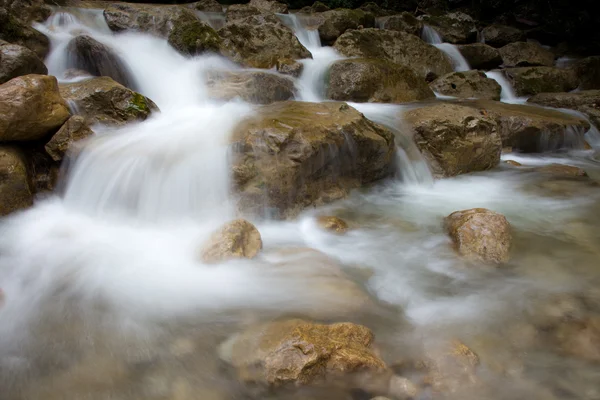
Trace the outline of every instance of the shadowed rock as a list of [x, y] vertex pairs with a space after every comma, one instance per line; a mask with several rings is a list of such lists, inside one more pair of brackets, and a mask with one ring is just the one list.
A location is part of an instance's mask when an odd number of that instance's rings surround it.
[[[33, 198], [29, 182], [26, 164], [22, 154], [17, 148], [2, 145], [0, 148], [0, 217], [17, 210], [27, 208], [33, 204]], [[2, 300], [0, 297], [0, 307]]]
[[501, 86], [494, 80], [489, 78], [481, 71], [472, 70], [463, 72], [454, 72], [440, 77], [430, 84], [431, 89], [440, 94], [450, 96], [461, 98], [478, 98], [494, 100], [500, 100]]
[[576, 89], [578, 85], [577, 79], [573, 70], [550, 67], [523, 67], [519, 68], [509, 68], [504, 70], [504, 74], [508, 77], [511, 82], [517, 96], [531, 96], [539, 93], [550, 92], [567, 92]]
[[16, 77], [24, 75], [33, 74], [45, 75], [48, 71], [42, 60], [32, 51], [25, 47], [18, 45], [5, 42], [0, 40], [0, 84], [4, 83]]
[[518, 42], [524, 40], [525, 38], [524, 32], [516, 28], [504, 25], [494, 24], [484, 28], [481, 33], [486, 44], [487, 44], [493, 47], [499, 48], [514, 42]]
[[554, 65], [554, 54], [535, 43], [525, 42], [515, 42], [507, 45], [499, 49], [503, 62], [504, 67], [544, 66], [548, 66], [549, 67]]
[[470, 66], [474, 69], [484, 69], [484, 70], [496, 68], [502, 64], [502, 58], [498, 49], [482, 43], [472, 43], [474, 44], [460, 45], [457, 47]]

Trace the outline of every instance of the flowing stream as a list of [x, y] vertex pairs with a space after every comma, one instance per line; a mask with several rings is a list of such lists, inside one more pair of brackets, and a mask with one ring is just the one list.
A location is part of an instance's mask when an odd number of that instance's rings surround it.
[[[39, 29], [49, 36], [53, 50], [46, 60], [50, 73], [67, 82], [67, 42], [82, 31], [116, 51], [134, 76], [137, 90], [157, 103], [161, 111], [145, 122], [112, 129], [96, 127], [97, 134], [70, 163], [63, 185], [65, 191], [37, 201], [35, 207], [0, 220], [0, 286], [5, 296], [0, 308], [0, 400], [117, 399], [176, 400], [207, 399], [299, 399], [284, 391], [261, 396], [238, 383], [231, 370], [223, 367], [216, 350], [220, 342], [250, 323], [285, 316], [303, 316], [328, 321], [348, 320], [365, 324], [375, 332], [379, 349], [389, 362], [400, 366], [419, 359], [438, 343], [459, 338], [479, 353], [481, 386], [464, 386], [446, 395], [450, 399], [599, 399], [600, 366], [563, 355], [541, 327], [551, 316], [583, 312], [584, 304], [600, 313], [600, 192], [595, 185], [579, 181], [551, 180], [528, 169], [502, 164], [493, 170], [434, 182], [400, 115], [407, 105], [351, 104], [367, 117], [396, 131], [399, 147], [399, 176], [329, 205], [308, 210], [292, 221], [254, 220], [265, 245], [259, 258], [204, 266], [198, 252], [214, 229], [237, 215], [231, 200], [227, 140], [237, 123], [254, 112], [254, 106], [236, 100], [225, 104], [208, 99], [203, 77], [206, 70], [239, 68], [216, 56], [182, 57], [161, 38], [137, 33], [110, 33], [99, 10], [59, 10]], [[443, 227], [443, 218], [453, 211], [481, 206], [504, 214], [512, 225], [515, 244], [510, 264], [501, 268], [474, 268], [455, 254]], [[321, 46], [316, 32], [305, 29], [294, 15], [282, 17], [313, 55], [297, 82], [299, 101], [324, 101], [325, 77], [331, 63], [341, 58], [332, 48]], [[599, 162], [591, 149], [535, 155], [509, 154], [502, 157], [533, 166], [561, 163], [584, 167], [592, 178], [600, 178]], [[357, 298], [340, 284], [339, 277], [322, 275], [323, 260], [306, 248], [321, 251], [338, 262], [350, 279], [366, 293], [372, 303], [364, 313], [348, 308]], [[342, 237], [320, 230], [315, 223], [317, 215], [335, 215], [345, 219], [354, 229]], [[346, 399], [329, 392], [306, 397], [314, 399]], [[425, 391], [418, 399], [440, 398]], [[453, 58], [458, 71], [465, 66]]]

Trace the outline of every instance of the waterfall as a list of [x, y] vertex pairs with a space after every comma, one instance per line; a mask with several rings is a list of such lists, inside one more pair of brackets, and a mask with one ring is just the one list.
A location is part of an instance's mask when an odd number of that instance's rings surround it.
[[503, 72], [499, 71], [489, 71], [484, 74], [489, 78], [495, 80], [501, 87], [501, 101], [508, 103], [522, 103], [527, 99], [522, 99], [517, 97], [512, 85], [506, 77]]
[[466, 71], [471, 69], [469, 64], [459, 50], [458, 47], [452, 44], [443, 42], [440, 34], [433, 28], [431, 26], [425, 25], [422, 31], [422, 39], [426, 42], [433, 45], [446, 54], [453, 66], [455, 72]]

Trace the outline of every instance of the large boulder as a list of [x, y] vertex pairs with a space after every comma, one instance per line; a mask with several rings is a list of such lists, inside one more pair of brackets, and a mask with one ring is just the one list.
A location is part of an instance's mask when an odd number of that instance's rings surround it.
[[6, 10], [10, 15], [25, 24], [30, 24], [33, 22], [43, 22], [52, 14], [52, 10], [45, 0], [4, 0], [2, 3], [2, 9]]
[[550, 67], [523, 67], [519, 68], [510, 68], [504, 70], [504, 74], [511, 82], [517, 96], [531, 96], [539, 93], [548, 92], [565, 92], [573, 90], [577, 88], [578, 84], [576, 76], [573, 70]]
[[152, 112], [157, 111], [156, 105], [148, 98], [125, 87], [108, 77], [98, 77], [78, 82], [62, 84], [60, 86], [60, 93], [73, 107], [76, 114], [85, 117], [89, 124], [98, 123], [113, 125], [121, 125], [128, 122], [146, 120]]
[[275, 103], [258, 109], [257, 114], [238, 125], [233, 134], [233, 175], [234, 185], [241, 198], [240, 206], [245, 209], [281, 218], [294, 215], [304, 207], [334, 200], [344, 196], [350, 189], [385, 178], [392, 173], [395, 147], [393, 133], [386, 129], [368, 120], [360, 113], [344, 103], [313, 103], [289, 101]]
[[335, 62], [330, 69], [327, 93], [328, 98], [341, 101], [372, 102], [400, 103], [426, 99], [436, 97], [423, 79], [416, 75], [412, 69], [388, 61], [375, 59], [349, 59]]
[[233, 4], [227, 7], [226, 14], [226, 21], [229, 22], [257, 15], [268, 15], [272, 14], [257, 8], [248, 4]]
[[497, 122], [503, 146], [526, 152], [537, 152], [555, 150], [569, 144], [574, 141], [579, 142], [572, 136], [577, 135], [582, 137], [589, 127], [589, 123], [583, 119], [563, 112], [525, 105], [508, 104], [494, 101], [479, 100], [477, 101], [460, 103], [474, 108], [486, 114]]
[[43, 59], [48, 54], [50, 46], [49, 40], [45, 35], [31, 27], [28, 23], [23, 22], [8, 13], [7, 10], [0, 7], [0, 39], [11, 43], [23, 46], [33, 51], [39, 58]]
[[134, 82], [133, 75], [127, 66], [119, 56], [109, 47], [86, 35], [82, 35], [75, 38], [70, 41], [67, 47], [69, 58], [67, 67], [86, 71], [94, 76], [107, 76], [119, 83], [130, 88], [134, 88]]
[[435, 47], [424, 42], [416, 36], [402, 32], [375, 29], [349, 30], [337, 39], [334, 48], [343, 55], [347, 57], [379, 58], [412, 68], [420, 76], [430, 81], [445, 74], [453, 71], [452, 65], [444, 53]]
[[572, 109], [584, 113], [597, 128], [600, 129], [600, 90], [587, 90], [583, 91], [568, 93], [540, 93], [528, 99], [528, 102], [548, 107], [563, 108]]
[[288, 13], [288, 6], [285, 4], [275, 0], [250, 0], [249, 5], [268, 12], [273, 13]]
[[19, 150], [15, 148], [7, 146], [0, 146], [0, 217], [17, 210], [26, 208], [32, 205], [33, 199], [28, 176], [26, 164], [23, 156]]
[[318, 14], [318, 30], [321, 41], [323, 45], [332, 45], [345, 31], [353, 29], [358, 29], [359, 27], [370, 28], [374, 27], [374, 16], [361, 10], [341, 9], [335, 9]]
[[466, 258], [480, 261], [496, 263], [504, 263], [508, 261], [510, 257], [510, 250], [512, 238], [510, 225], [505, 217], [498, 213], [482, 208], [472, 209], [454, 212], [445, 218], [445, 226], [458, 252]]
[[194, 3], [190, 4], [190, 7], [196, 10], [204, 12], [222, 12], [223, 10], [223, 6], [216, 0], [201, 0]]
[[494, 24], [482, 29], [481, 34], [485, 43], [493, 47], [499, 48], [514, 42], [524, 41], [525, 37], [524, 32], [519, 29], [509, 26], [497, 24]]
[[594, 56], [580, 60], [575, 64], [574, 68], [578, 78], [580, 84], [579, 88], [583, 90], [600, 89], [600, 56]]
[[377, 19], [378, 26], [382, 29], [397, 31], [403, 32], [415, 35], [420, 37], [423, 27], [423, 22], [415, 17], [412, 13], [404, 12], [400, 14], [382, 17]]
[[494, 80], [487, 77], [483, 72], [475, 70], [461, 72], [454, 72], [443, 76], [437, 79], [430, 84], [431, 89], [440, 94], [450, 96], [461, 98], [480, 98], [494, 100], [500, 100], [501, 86]]
[[490, 169], [496, 166], [500, 161], [502, 145], [497, 123], [493, 118], [483, 115], [472, 108], [456, 104], [444, 103], [426, 106], [408, 111], [404, 114], [404, 118], [412, 125], [414, 132], [414, 140], [426, 159], [435, 177], [447, 177], [472, 172]]
[[221, 47], [221, 40], [215, 30], [206, 23], [198, 19], [190, 9], [178, 6], [158, 6], [124, 3], [113, 4], [104, 10], [104, 16], [110, 29], [114, 31], [133, 30], [151, 33], [166, 38], [171, 45], [182, 54], [193, 55], [205, 52], [219, 52]]
[[554, 56], [552, 52], [543, 48], [538, 44], [530, 42], [516, 42], [506, 45], [499, 49], [503, 62], [504, 67], [540, 66], [554, 66]]
[[372, 348], [374, 336], [368, 328], [350, 323], [340, 323], [325, 325], [297, 319], [292, 319], [266, 323], [251, 327], [229, 339], [221, 345], [220, 353], [223, 358], [237, 369], [239, 378], [245, 382], [260, 383], [275, 387], [289, 384], [299, 386], [338, 378], [343, 375], [366, 371], [379, 372], [386, 370], [386, 365], [374, 352]]
[[495, 48], [483, 43], [472, 43], [474, 44], [460, 45], [457, 47], [472, 69], [482, 69], [486, 70], [495, 68], [501, 65], [503, 61], [499, 51]]
[[0, 141], [21, 141], [36, 140], [56, 131], [70, 116], [69, 110], [65, 101], [61, 96], [56, 78], [52, 76], [42, 75], [25, 75], [8, 81], [0, 86]]
[[237, 219], [226, 224], [213, 234], [203, 248], [201, 252], [202, 261], [206, 263], [219, 263], [230, 259], [243, 258], [254, 258], [262, 248], [262, 241], [260, 233], [253, 224], [246, 220], [242, 219]]
[[249, 67], [262, 68], [271, 68], [277, 65], [278, 60], [285, 59], [298, 59], [311, 58], [311, 54], [298, 40], [291, 30], [282, 24], [277, 17], [269, 15], [256, 15], [227, 23], [219, 32], [224, 41], [224, 47], [226, 47], [226, 54], [234, 61]]
[[239, 98], [247, 102], [255, 104], [266, 104], [293, 99], [295, 94], [295, 89], [293, 80], [270, 72], [254, 71], [209, 71], [207, 78], [207, 87], [209, 92], [209, 96], [215, 99], [228, 101], [235, 98]]
[[94, 133], [89, 127], [84, 117], [76, 115], [68, 119], [67, 121], [50, 140], [46, 143], [45, 148], [46, 153], [51, 157], [54, 162], [61, 162], [68, 152], [73, 149], [76, 143], [93, 135]]
[[45, 75], [48, 71], [42, 60], [32, 51], [25, 47], [0, 40], [0, 84], [4, 83], [16, 77], [31, 74]]
[[462, 44], [476, 42], [478, 32], [477, 29], [476, 22], [470, 15], [460, 12], [452, 12], [441, 15], [424, 15], [419, 17], [425, 24], [434, 28], [440, 35], [443, 41], [456, 44]]

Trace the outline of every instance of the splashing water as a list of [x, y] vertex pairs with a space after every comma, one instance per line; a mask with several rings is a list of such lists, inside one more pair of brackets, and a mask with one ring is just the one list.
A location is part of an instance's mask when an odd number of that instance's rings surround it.
[[495, 80], [501, 87], [501, 101], [504, 102], [514, 104], [522, 104], [526, 102], [527, 98], [521, 98], [517, 97], [512, 85], [502, 72], [498, 71], [489, 71], [484, 74], [489, 78]]
[[422, 31], [422, 39], [426, 42], [433, 45], [446, 54], [453, 66], [455, 72], [467, 71], [471, 69], [469, 64], [459, 50], [458, 47], [450, 43], [446, 43], [442, 41], [442, 38], [438, 32], [432, 27], [425, 25]]

